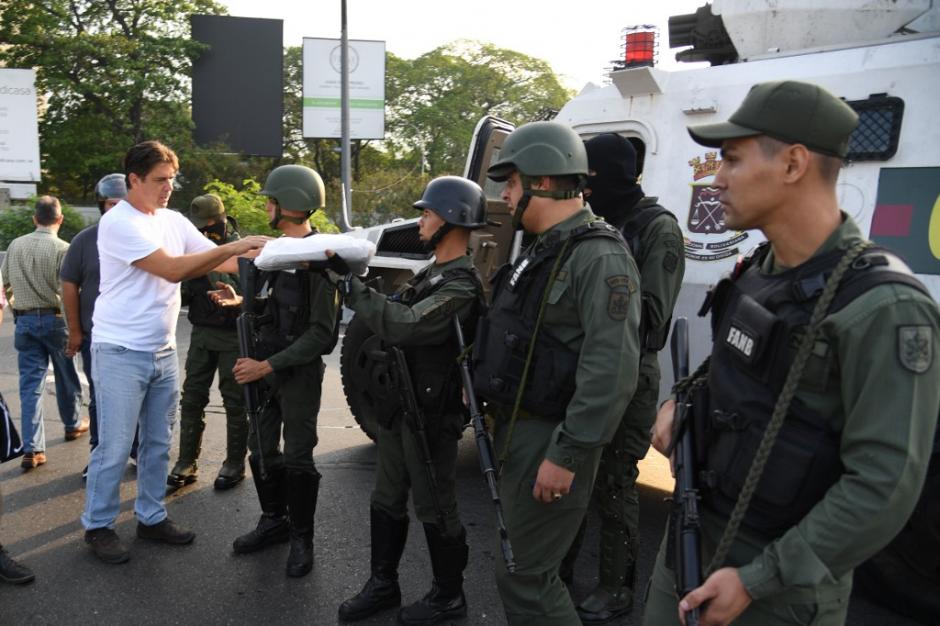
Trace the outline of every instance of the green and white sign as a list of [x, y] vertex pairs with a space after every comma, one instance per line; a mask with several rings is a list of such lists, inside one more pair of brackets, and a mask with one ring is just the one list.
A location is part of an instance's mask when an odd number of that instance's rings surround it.
[[[304, 38], [303, 47], [303, 136], [310, 138], [341, 138], [341, 52], [339, 39]], [[385, 85], [385, 41], [349, 40], [349, 74], [350, 138], [355, 139], [384, 139]]]
[[37, 101], [34, 70], [0, 68], [0, 181], [10, 181], [33, 182], [40, 180], [40, 163], [37, 109]]

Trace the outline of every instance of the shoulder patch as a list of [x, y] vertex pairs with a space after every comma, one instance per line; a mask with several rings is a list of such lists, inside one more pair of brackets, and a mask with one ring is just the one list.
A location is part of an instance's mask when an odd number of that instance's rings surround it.
[[898, 326], [897, 348], [899, 361], [903, 367], [916, 374], [921, 374], [927, 371], [932, 364], [933, 355], [932, 350], [932, 327], [928, 325], [916, 325], [914, 326]]
[[430, 305], [423, 309], [420, 314], [420, 319], [436, 319], [442, 317], [451, 317], [454, 311], [456, 303], [449, 297], [445, 297], [430, 303]]
[[663, 261], [663, 267], [667, 272], [671, 274], [675, 272], [677, 268], [678, 264], [678, 257], [675, 253], [670, 251], [664, 256]]
[[609, 317], [616, 321], [622, 321], [626, 319], [629, 309], [630, 295], [636, 291], [636, 286], [627, 275], [615, 275], [606, 279], [606, 283], [610, 289], [607, 308]]

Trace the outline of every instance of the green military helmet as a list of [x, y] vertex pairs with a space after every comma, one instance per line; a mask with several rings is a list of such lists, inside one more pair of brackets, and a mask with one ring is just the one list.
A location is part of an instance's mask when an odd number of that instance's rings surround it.
[[513, 171], [518, 171], [521, 175], [529, 177], [574, 175], [579, 176], [587, 176], [589, 170], [586, 152], [581, 138], [568, 126], [554, 121], [540, 121], [526, 124], [518, 128], [507, 137], [500, 151], [498, 160], [489, 167], [487, 173], [488, 177], [495, 181], [505, 181]]
[[486, 226], [486, 198], [484, 192], [474, 181], [458, 176], [442, 176], [430, 181], [423, 193], [421, 199], [414, 203], [413, 207], [420, 210], [427, 209], [437, 214], [445, 223], [469, 229], [477, 229]]
[[309, 167], [291, 164], [280, 166], [270, 172], [260, 193], [275, 200], [280, 208], [286, 210], [310, 213], [325, 206], [325, 191], [323, 182], [319, 174]]
[[224, 204], [221, 199], [215, 194], [204, 194], [193, 199], [187, 216], [197, 229], [205, 229], [210, 218], [217, 221], [225, 214]]

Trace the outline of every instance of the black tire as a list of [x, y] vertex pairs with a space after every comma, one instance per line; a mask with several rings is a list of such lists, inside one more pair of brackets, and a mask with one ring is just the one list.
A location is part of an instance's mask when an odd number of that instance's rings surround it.
[[360, 427], [371, 440], [376, 440], [380, 410], [396, 404], [400, 401], [389, 385], [387, 365], [370, 357], [370, 352], [382, 349], [380, 340], [362, 320], [355, 315], [347, 326], [340, 354], [340, 370], [343, 388], [348, 403], [353, 416]]

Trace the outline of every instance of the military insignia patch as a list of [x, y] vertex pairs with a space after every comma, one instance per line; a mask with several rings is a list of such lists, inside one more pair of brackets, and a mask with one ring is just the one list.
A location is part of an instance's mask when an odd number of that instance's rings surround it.
[[663, 259], [663, 267], [667, 272], [671, 274], [675, 272], [678, 265], [678, 256], [672, 252], [668, 252]]
[[631, 293], [635, 291], [636, 287], [632, 284], [629, 277], [625, 275], [618, 275], [607, 278], [606, 282], [610, 288], [610, 292], [608, 302], [608, 314], [611, 319], [618, 321], [625, 320], [628, 314], [630, 297]]
[[919, 325], [915, 326], [898, 326], [898, 342], [897, 346], [899, 362], [907, 369], [917, 374], [925, 373], [932, 364], [932, 328], [927, 325]]

